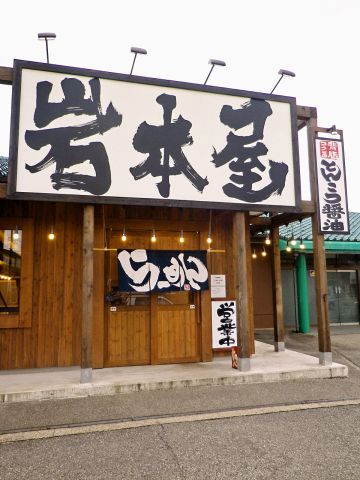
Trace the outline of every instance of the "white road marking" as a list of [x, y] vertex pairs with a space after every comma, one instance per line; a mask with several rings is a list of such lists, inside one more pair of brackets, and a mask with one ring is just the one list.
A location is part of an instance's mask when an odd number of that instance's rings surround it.
[[92, 425], [43, 429], [42, 430], [0, 434], [0, 443], [7, 443], [40, 439], [62, 437], [62, 436], [86, 434], [147, 427], [152, 426], [190, 422], [216, 420], [222, 419], [260, 415], [298, 411], [349, 406], [360, 405], [360, 399], [352, 399], [350, 400], [329, 401], [283, 405], [279, 405], [262, 407], [239, 409], [235, 410], [205, 413], [201, 413], [161, 418], [152, 418], [140, 420], [126, 421], [115, 423], [99, 423]]

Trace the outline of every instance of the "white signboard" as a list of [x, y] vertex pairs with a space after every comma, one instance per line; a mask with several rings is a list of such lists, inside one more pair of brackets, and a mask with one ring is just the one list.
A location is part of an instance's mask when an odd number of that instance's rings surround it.
[[226, 279], [225, 275], [211, 275], [211, 298], [225, 298], [226, 296]]
[[9, 197], [91, 202], [203, 207], [249, 209], [254, 205], [266, 206], [267, 210], [295, 210], [299, 203], [299, 181], [295, 99], [292, 98], [197, 85], [20, 61], [14, 61], [14, 97], [11, 140]]
[[347, 200], [346, 179], [344, 158], [343, 143], [341, 139], [317, 138], [315, 140], [316, 166], [318, 197], [319, 233], [348, 234], [349, 230], [348, 205]]
[[212, 348], [227, 348], [237, 346], [236, 317], [236, 300], [226, 300], [224, 301], [212, 301]]

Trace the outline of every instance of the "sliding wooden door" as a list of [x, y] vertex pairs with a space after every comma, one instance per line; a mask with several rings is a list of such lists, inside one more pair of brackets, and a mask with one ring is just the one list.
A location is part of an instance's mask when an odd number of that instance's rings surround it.
[[201, 334], [200, 293], [190, 291], [141, 293], [118, 292], [114, 289], [118, 286], [116, 259], [116, 249], [125, 247], [130, 249], [137, 248], [169, 250], [194, 250], [199, 248], [199, 234], [195, 232], [184, 232], [185, 241], [180, 245], [178, 232], [156, 232], [157, 239], [155, 243], [150, 242], [150, 232], [136, 231], [127, 233], [126, 243], [121, 240], [121, 231], [112, 231], [109, 235], [110, 249], [107, 253], [108, 259], [106, 270], [108, 291], [105, 318], [105, 358], [104, 365], [108, 367], [115, 366], [150, 364], [167, 364], [199, 361], [201, 357], [200, 340]]
[[105, 367], [149, 364], [151, 359], [150, 349], [151, 339], [150, 294], [133, 293], [116, 291], [118, 283], [117, 260], [117, 248], [149, 248], [150, 244], [149, 236], [145, 232], [131, 231], [127, 232], [126, 242], [121, 241], [122, 231], [111, 231], [108, 236], [110, 250], [106, 252], [108, 259], [105, 273], [107, 288], [107, 294], [105, 306], [105, 356], [104, 363]]

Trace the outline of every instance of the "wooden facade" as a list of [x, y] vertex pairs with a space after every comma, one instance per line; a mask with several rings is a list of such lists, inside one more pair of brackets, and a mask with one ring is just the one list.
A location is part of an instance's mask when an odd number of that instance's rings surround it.
[[[125, 224], [127, 233], [126, 248], [155, 248], [150, 241], [152, 229], [156, 229], [156, 249], [179, 249], [179, 230], [184, 231], [186, 249], [208, 249], [206, 241], [209, 227], [209, 210], [144, 207], [96, 206], [94, 228], [94, 262], [92, 354], [94, 368], [139, 364], [211, 361], [214, 353], [211, 346], [211, 305], [210, 292], [193, 293], [192, 303], [196, 309], [189, 309], [186, 303], [169, 307], [156, 304], [156, 296], [152, 293], [149, 305], [117, 308], [113, 313], [105, 297], [108, 290], [117, 284], [116, 249], [124, 245], [120, 237]], [[20, 315], [0, 315], [0, 369], [46, 367], [79, 365], [81, 361], [83, 212], [84, 205], [66, 203], [24, 202], [1, 199], [1, 225], [14, 229], [16, 224], [23, 229], [23, 269], [27, 277], [22, 277]], [[207, 258], [209, 274], [226, 274], [228, 300], [235, 298], [233, 258], [232, 212], [217, 211], [212, 214], [213, 247]], [[54, 226], [55, 239], [51, 242], [47, 237], [51, 225]], [[249, 347], [252, 352], [253, 330], [251, 322]]]
[[[7, 369], [80, 364], [80, 342], [82, 274], [81, 252], [82, 246], [82, 209], [75, 205], [35, 203], [26, 203], [1, 200], [1, 224], [7, 228], [12, 228], [16, 225], [23, 229], [22, 273], [25, 272], [26, 285], [21, 278], [20, 297], [20, 313], [16, 315], [0, 315], [0, 368]], [[50, 242], [47, 237], [51, 223], [56, 225], [56, 241]], [[26, 302], [26, 312], [31, 311], [24, 320], [23, 302]], [[7, 317], [13, 317], [10, 326], [7, 322]], [[25, 263], [29, 263], [32, 268], [26, 268]]]
[[[6, 199], [6, 184], [0, 184], [0, 229], [21, 229], [23, 234], [20, 304], [19, 313], [0, 314], [0, 369], [49, 367], [81, 365], [82, 370], [114, 366], [209, 361], [220, 352], [212, 349], [210, 292], [177, 292], [178, 299], [169, 306], [160, 302], [156, 294], [151, 294], [147, 303], [111, 309], [105, 297], [117, 283], [116, 250], [121, 244], [121, 233], [125, 226], [127, 234], [126, 245], [130, 248], [153, 248], [150, 239], [152, 230], [156, 229], [157, 249], [179, 249], [179, 232], [184, 231], [186, 249], [208, 249], [206, 240], [209, 229], [210, 210], [198, 208], [122, 206], [109, 204], [90, 206], [82, 204], [10, 200]], [[331, 362], [331, 348], [326, 297], [326, 265], [323, 236], [317, 232], [316, 197], [314, 178], [314, 156], [312, 140], [316, 132], [321, 130], [316, 127], [316, 110], [308, 107], [297, 107], [298, 129], [306, 127], [308, 131], [312, 202], [302, 202], [299, 212], [274, 213], [267, 217], [260, 217], [261, 212], [212, 211], [211, 223], [213, 245], [207, 256], [209, 274], [226, 274], [226, 299], [237, 299], [237, 323], [240, 369], [250, 369], [250, 358], [254, 350], [254, 320], [261, 323], [265, 312], [264, 304], [273, 304], [275, 350], [280, 351], [284, 340], [284, 328], [281, 298], [280, 263], [277, 248], [278, 226], [311, 215], [313, 224], [320, 363]], [[251, 233], [266, 228], [272, 231], [272, 251], [268, 261], [260, 269], [251, 263]], [[0, 83], [12, 83], [12, 70], [0, 67]], [[50, 242], [47, 236], [52, 226], [56, 238]]]

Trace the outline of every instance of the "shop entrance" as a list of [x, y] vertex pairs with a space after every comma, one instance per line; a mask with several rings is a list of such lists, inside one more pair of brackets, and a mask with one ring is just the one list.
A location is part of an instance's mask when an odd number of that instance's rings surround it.
[[359, 323], [359, 302], [358, 287], [357, 274], [356, 270], [336, 270], [336, 271], [327, 271], [328, 287], [328, 296], [329, 318], [330, 323]]
[[135, 365], [180, 363], [201, 361], [200, 342], [201, 326], [200, 303], [200, 293], [191, 291], [139, 293], [116, 291], [118, 285], [116, 249], [120, 248], [135, 249], [139, 248], [148, 249], [177, 250], [183, 249], [190, 250], [199, 249], [199, 234], [195, 232], [188, 232], [184, 233], [185, 240], [184, 244], [179, 244], [179, 232], [171, 231], [156, 232], [156, 242], [152, 243], [150, 239], [151, 232], [138, 230], [126, 231], [126, 242], [122, 241], [122, 231], [113, 230], [108, 232], [107, 239], [109, 251], [106, 252], [105, 275], [108, 293], [105, 304], [105, 330], [104, 367]]

